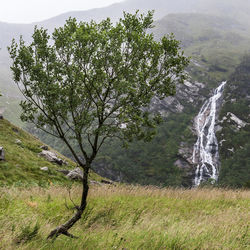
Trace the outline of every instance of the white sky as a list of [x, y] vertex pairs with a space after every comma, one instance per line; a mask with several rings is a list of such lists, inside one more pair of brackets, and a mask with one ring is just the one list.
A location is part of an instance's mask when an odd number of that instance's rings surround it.
[[15, 23], [29, 23], [44, 20], [66, 12], [78, 10], [85, 10], [89, 9], [102, 7], [110, 5], [117, 2], [121, 2], [123, 0], [0, 0], [0, 21], [4, 22]]

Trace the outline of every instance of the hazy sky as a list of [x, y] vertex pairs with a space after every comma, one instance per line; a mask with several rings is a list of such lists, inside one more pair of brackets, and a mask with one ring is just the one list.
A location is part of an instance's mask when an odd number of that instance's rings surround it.
[[19, 23], [27, 23], [39, 21], [70, 11], [79, 10], [84, 10], [101, 7], [107, 6], [113, 3], [120, 2], [124, 0], [0, 0], [0, 21], [4, 22]]

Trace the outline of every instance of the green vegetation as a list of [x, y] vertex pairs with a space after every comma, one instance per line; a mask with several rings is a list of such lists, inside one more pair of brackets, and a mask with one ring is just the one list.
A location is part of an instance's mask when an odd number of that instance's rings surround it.
[[[117, 178], [121, 173], [122, 181], [124, 182], [145, 185], [172, 186], [183, 186], [187, 187], [191, 185], [191, 180], [187, 182], [184, 177], [185, 173], [174, 165], [175, 162], [178, 158], [178, 151], [180, 143], [183, 141], [192, 145], [196, 141], [189, 127], [191, 123], [192, 115], [190, 114], [178, 113], [180, 114], [170, 114], [158, 128], [155, 136], [149, 143], [137, 141], [130, 143], [126, 149], [118, 140], [110, 140], [108, 144], [101, 149], [99, 154], [93, 164], [94, 170], [105, 176], [108, 168]], [[41, 140], [46, 142], [65, 156], [72, 158], [72, 156], [66, 146], [60, 143], [60, 141], [29, 126], [28, 129], [32, 133], [37, 135]], [[74, 147], [75, 151], [78, 152], [79, 148], [75, 144]], [[106, 170], [100, 171], [100, 167], [104, 165]]]
[[150, 143], [138, 142], [134, 142], [127, 148], [119, 147], [119, 142], [114, 142], [100, 152], [100, 156], [97, 158], [97, 162], [103, 162], [118, 172], [121, 171], [123, 175], [123, 180], [129, 183], [138, 183], [144, 185], [175, 186], [190, 186], [190, 183], [185, 183], [182, 170], [178, 169], [174, 164], [178, 157], [178, 152], [179, 146], [182, 141], [187, 141], [190, 137], [191, 132], [189, 128], [191, 117], [187, 114], [180, 113], [182, 114], [171, 114], [158, 129], [156, 136]]
[[[249, 249], [249, 203], [250, 195], [249, 191], [238, 190], [202, 189], [185, 190], [179, 189], [159, 189], [152, 187], [114, 186], [101, 186], [91, 185], [87, 208], [78, 224], [72, 229], [72, 233], [80, 238], [74, 239], [62, 237], [53, 242], [46, 240], [47, 233], [57, 225], [64, 222], [65, 217], [70, 218], [74, 212], [73, 205], [70, 201], [67, 188], [53, 186], [48, 189], [38, 188], [32, 188], [27, 190], [14, 188], [8, 189], [4, 188], [0, 189], [0, 248], [5, 249], [73, 249], [181, 249]], [[71, 197], [75, 202], [79, 202], [80, 186], [73, 186], [71, 190]]]
[[221, 168], [219, 179], [219, 184], [234, 187], [250, 187], [250, 146], [249, 137], [250, 139], [250, 98], [249, 100], [250, 92], [249, 84], [250, 74], [250, 56], [245, 56], [242, 60], [241, 64], [238, 66], [228, 82], [225, 92], [225, 103], [220, 113], [220, 120], [224, 117], [230, 117], [226, 114], [230, 112], [246, 123], [246, 126], [239, 128], [237, 124], [233, 121], [228, 119], [223, 122], [223, 129], [218, 134], [218, 140], [224, 140], [220, 148]]

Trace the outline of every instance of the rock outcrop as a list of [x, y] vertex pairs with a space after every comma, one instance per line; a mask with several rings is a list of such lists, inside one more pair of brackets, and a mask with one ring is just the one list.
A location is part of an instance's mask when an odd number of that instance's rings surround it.
[[56, 153], [46, 150], [43, 150], [39, 155], [43, 157], [49, 161], [50, 162], [55, 163], [61, 166], [61, 165], [66, 164], [63, 160], [58, 157]]
[[162, 116], [166, 117], [171, 113], [179, 113], [183, 112], [186, 105], [197, 105], [197, 102], [204, 101], [204, 96], [200, 95], [200, 91], [205, 88], [205, 84], [197, 82], [192, 83], [187, 81], [186, 81], [182, 84], [178, 84], [176, 87], [176, 95], [167, 97], [162, 100], [161, 100], [157, 98], [153, 98], [150, 108], [149, 107], [150, 112], [157, 112], [161, 113]]
[[83, 178], [83, 172], [79, 167], [77, 168], [73, 169], [75, 170], [70, 170], [66, 176], [68, 178], [71, 180], [82, 180]]
[[226, 116], [224, 116], [220, 122], [222, 125], [225, 122], [232, 123], [230, 124], [236, 125], [236, 130], [238, 130], [245, 127], [245, 126], [249, 124], [248, 123], [244, 121], [239, 118], [234, 114], [230, 112], [227, 112]]

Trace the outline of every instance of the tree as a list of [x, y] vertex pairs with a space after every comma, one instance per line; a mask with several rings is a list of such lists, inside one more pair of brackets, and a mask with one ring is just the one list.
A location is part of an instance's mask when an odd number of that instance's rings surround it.
[[[145, 15], [139, 15], [137, 10], [135, 15], [126, 13], [120, 21], [113, 25], [109, 18], [99, 23], [93, 21], [89, 23], [83, 22], [78, 23], [75, 19], [68, 19], [63, 27], [54, 30], [51, 37], [44, 28], [35, 28], [32, 43], [27, 46], [21, 37], [18, 44], [14, 40], [8, 50], [13, 61], [12, 69], [14, 81], [18, 84], [26, 100], [20, 103], [23, 110], [21, 117], [22, 121], [31, 122], [37, 127], [50, 134], [61, 139], [67, 146], [78, 164], [83, 170], [82, 190], [81, 204], [76, 208], [76, 212], [71, 219], [51, 232], [47, 238], [54, 238], [62, 234], [72, 237], [75, 237], [67, 231], [80, 219], [85, 208], [89, 188], [88, 183], [88, 176], [91, 165], [102, 145], [110, 138], [119, 138], [125, 144], [135, 139], [149, 141], [155, 133], [155, 127], [161, 120], [159, 114], [150, 114], [147, 109], [154, 95], [161, 99], [171, 95], [175, 95], [175, 84], [184, 80], [186, 76], [184, 69], [189, 60], [179, 50], [179, 42], [171, 35], [162, 38], [159, 42], [155, 41], [152, 34], [147, 33], [153, 22], [153, 13], [149, 12]], [[76, 142], [81, 152], [81, 156], [77, 154], [71, 144]]]

